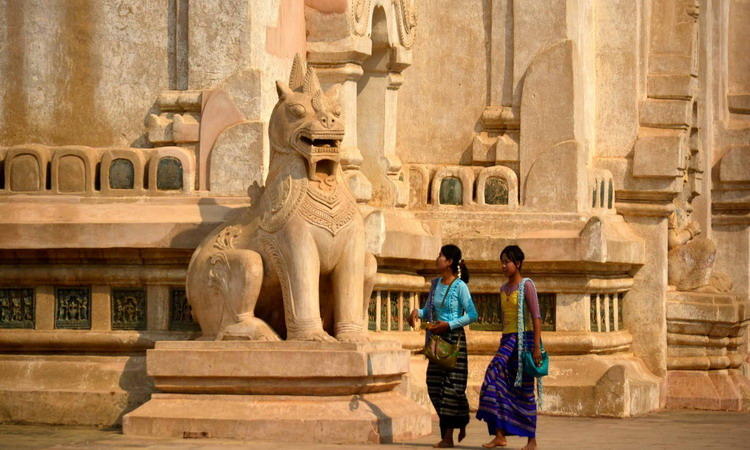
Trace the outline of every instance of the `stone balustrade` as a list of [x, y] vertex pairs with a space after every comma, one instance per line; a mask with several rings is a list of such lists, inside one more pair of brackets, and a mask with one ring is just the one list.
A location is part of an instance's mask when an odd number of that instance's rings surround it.
[[0, 148], [0, 195], [21, 194], [95, 196], [129, 196], [186, 194], [195, 191], [195, 156], [192, 150], [181, 147], [169, 146], [154, 148], [97, 148], [81, 146], [64, 146], [54, 147], [31, 144]]

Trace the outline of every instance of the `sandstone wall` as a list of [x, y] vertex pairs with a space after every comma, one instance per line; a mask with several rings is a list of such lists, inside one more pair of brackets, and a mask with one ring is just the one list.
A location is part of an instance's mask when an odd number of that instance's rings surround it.
[[447, 15], [444, 1], [426, 0], [415, 3], [419, 20], [419, 34], [413, 49], [413, 65], [404, 71], [404, 83], [399, 91], [397, 148], [399, 156], [406, 162], [454, 164], [471, 162], [471, 142], [479, 119], [488, 101], [489, 43], [489, 20], [491, 0], [466, 0], [461, 2], [461, 7], [453, 9]]

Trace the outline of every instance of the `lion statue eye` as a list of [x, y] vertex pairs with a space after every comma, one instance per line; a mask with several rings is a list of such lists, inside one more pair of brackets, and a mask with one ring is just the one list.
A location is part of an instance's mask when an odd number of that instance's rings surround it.
[[340, 106], [335, 106], [332, 110], [333, 115], [340, 118], [342, 111]]
[[303, 105], [299, 104], [294, 104], [289, 106], [289, 110], [296, 116], [301, 118], [305, 116], [306, 114], [306, 109]]

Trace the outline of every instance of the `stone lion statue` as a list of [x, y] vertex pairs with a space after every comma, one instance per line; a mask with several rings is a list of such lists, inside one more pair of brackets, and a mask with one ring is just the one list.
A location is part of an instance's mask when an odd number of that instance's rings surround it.
[[711, 239], [701, 236], [701, 229], [699, 224], [690, 217], [690, 206], [685, 202], [677, 201], [675, 210], [668, 219], [668, 282], [679, 290], [685, 291], [728, 292], [732, 289], [732, 281], [726, 274], [714, 270], [717, 250], [715, 244]]
[[187, 273], [187, 294], [194, 316], [200, 324], [204, 339], [294, 340], [359, 342], [366, 340], [366, 306], [372, 292], [377, 266], [375, 257], [367, 251], [363, 217], [344, 180], [339, 161], [339, 147], [345, 132], [338, 97], [338, 84], [324, 93], [312, 67], [305, 70], [298, 55], [294, 60], [289, 83], [277, 82], [278, 101], [268, 122], [271, 153], [269, 172], [264, 188], [257, 188], [250, 208], [240, 212], [208, 235], [193, 254]]

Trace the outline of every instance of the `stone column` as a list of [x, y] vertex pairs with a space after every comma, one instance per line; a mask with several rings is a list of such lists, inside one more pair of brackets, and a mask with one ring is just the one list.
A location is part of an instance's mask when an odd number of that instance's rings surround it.
[[646, 208], [639, 210], [635, 208], [625, 208], [618, 206], [618, 210], [623, 213], [632, 230], [644, 238], [647, 251], [646, 262], [635, 275], [633, 286], [624, 298], [623, 313], [623, 326], [633, 334], [632, 350], [634, 354], [642, 359], [653, 373], [661, 377], [666, 375], [667, 350], [666, 305], [667, 273], [667, 216], [670, 208], [665, 207], [660, 210], [656, 208]]
[[170, 306], [169, 291], [169, 286], [160, 286], [152, 285], [147, 287], [147, 329], [153, 331], [159, 331], [168, 330], [169, 326], [169, 310]]
[[358, 81], [364, 73], [361, 62], [367, 55], [357, 53], [357, 63], [349, 62], [338, 64], [309, 63], [315, 67], [323, 89], [327, 89], [334, 84], [341, 84], [339, 100], [342, 108], [346, 131], [341, 146], [341, 165], [350, 188], [358, 202], [368, 202], [372, 197], [372, 183], [360, 170], [364, 158], [358, 146], [358, 118], [357, 111]]

